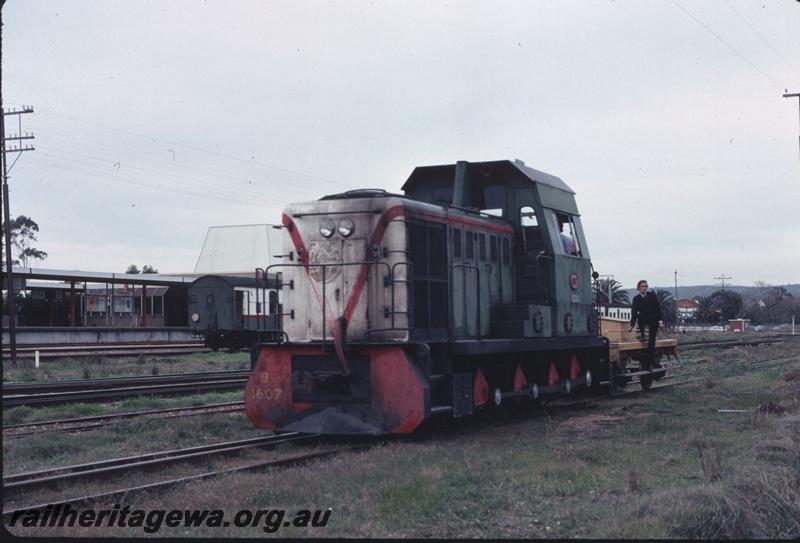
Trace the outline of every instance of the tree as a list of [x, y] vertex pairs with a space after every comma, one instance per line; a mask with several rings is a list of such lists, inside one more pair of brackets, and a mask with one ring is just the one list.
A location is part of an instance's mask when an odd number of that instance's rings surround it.
[[718, 313], [714, 306], [714, 301], [711, 296], [701, 296], [694, 299], [697, 304], [699, 305], [694, 315], [696, 321], [706, 323], [716, 320]]
[[609, 304], [609, 287], [611, 291], [611, 295], [610, 304], [630, 304], [630, 300], [627, 291], [623, 290], [621, 283], [613, 279], [599, 279], [596, 284], [597, 299], [599, 304]]
[[142, 269], [142, 273], [145, 274], [157, 274], [159, 270], [150, 265], [144, 265]]
[[674, 329], [678, 322], [678, 313], [676, 301], [673, 295], [666, 289], [656, 289], [654, 291], [660, 305], [665, 326], [670, 329]]
[[127, 274], [139, 274], [140, 272], [139, 268], [134, 264], [130, 264], [132, 265], [129, 265], [125, 272]]
[[719, 310], [722, 318], [725, 321], [738, 317], [743, 307], [744, 303], [741, 295], [736, 292], [729, 290], [719, 290], [712, 293], [710, 296], [713, 301], [714, 308]]
[[[11, 245], [16, 252], [16, 258], [12, 258], [12, 264], [25, 267], [29, 267], [32, 262], [36, 260], [42, 261], [46, 259], [49, 254], [44, 251], [40, 250], [33, 246], [37, 239], [37, 234], [39, 231], [39, 225], [31, 218], [23, 215], [20, 215], [10, 221], [10, 229]], [[6, 255], [3, 252], [2, 257]]]

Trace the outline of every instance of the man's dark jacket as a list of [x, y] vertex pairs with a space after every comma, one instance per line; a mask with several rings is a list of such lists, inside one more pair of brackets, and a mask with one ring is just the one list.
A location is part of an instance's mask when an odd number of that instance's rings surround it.
[[632, 303], [632, 313], [630, 325], [634, 326], [638, 320], [641, 324], [654, 325], [663, 320], [663, 318], [659, 302], [655, 293], [648, 291], [644, 298], [640, 293], [635, 296]]

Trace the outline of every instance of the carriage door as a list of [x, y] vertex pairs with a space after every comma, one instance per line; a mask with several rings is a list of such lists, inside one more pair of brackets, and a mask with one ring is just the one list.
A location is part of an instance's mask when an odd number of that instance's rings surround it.
[[554, 262], [552, 252], [548, 250], [545, 240], [543, 219], [538, 211], [533, 196], [533, 189], [516, 189], [515, 194], [517, 218], [517, 247], [519, 262], [516, 270], [517, 280], [517, 294], [520, 301], [535, 302], [544, 302], [550, 299], [550, 279]]

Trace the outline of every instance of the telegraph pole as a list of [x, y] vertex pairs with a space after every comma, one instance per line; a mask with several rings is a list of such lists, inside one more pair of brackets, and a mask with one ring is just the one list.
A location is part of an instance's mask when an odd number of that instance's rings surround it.
[[[783, 94], [784, 99], [785, 98], [798, 98], [798, 112], [800, 118], [800, 93], [789, 93], [787, 92]], [[800, 134], [798, 137], [798, 142], [800, 147]], [[798, 158], [800, 159], [800, 154]]]
[[[0, 127], [0, 155], [2, 155], [2, 185], [3, 211], [5, 216], [4, 227], [5, 257], [7, 285], [7, 301], [9, 321], [9, 336], [10, 352], [12, 365], [16, 368], [16, 329], [15, 316], [16, 312], [13, 279], [13, 267], [11, 255], [11, 246], [10, 225], [11, 221], [8, 182], [8, 173], [16, 163], [22, 152], [35, 150], [32, 146], [26, 144], [25, 141], [35, 138], [32, 134], [23, 133], [21, 129], [21, 115], [33, 112], [33, 108], [27, 106], [20, 110], [6, 111], [3, 107], [2, 84], [0, 80]], [[6, 138], [5, 127], [5, 116], [17, 115], [19, 133]], [[10, 168], [8, 165], [8, 153], [16, 153], [17, 155]], [[0, 39], [2, 35], [2, 8], [4, 4], [4, 0], [0, 4]], [[0, 41], [0, 65], [2, 65], [2, 47]], [[6, 147], [8, 141], [15, 142], [11, 148]]]
[[677, 276], [678, 272], [676, 268], [674, 271], [675, 291], [675, 298], [676, 314], [678, 327], [678, 331], [680, 332], [681, 316], [681, 311], [678, 305], [678, 289]]
[[721, 289], [724, 293], [725, 289], [725, 280], [727, 279], [731, 279], [730, 275], [726, 277], [724, 273], [720, 275], [722, 276], [714, 277], [714, 279], [721, 280]]
[[674, 272], [675, 293], [675, 297], [676, 303], [677, 305], [678, 297], [678, 286], [677, 277], [678, 273], [677, 268]]

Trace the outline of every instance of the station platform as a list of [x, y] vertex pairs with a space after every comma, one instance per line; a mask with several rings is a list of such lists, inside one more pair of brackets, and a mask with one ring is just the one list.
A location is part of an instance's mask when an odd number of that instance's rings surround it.
[[[33, 345], [47, 345], [121, 343], [183, 342], [192, 342], [193, 338], [191, 330], [187, 327], [139, 327], [135, 328], [111, 327], [16, 327], [16, 340], [18, 346]], [[9, 335], [8, 330], [4, 329], [2, 335], [3, 348], [6, 349], [9, 344]]]

